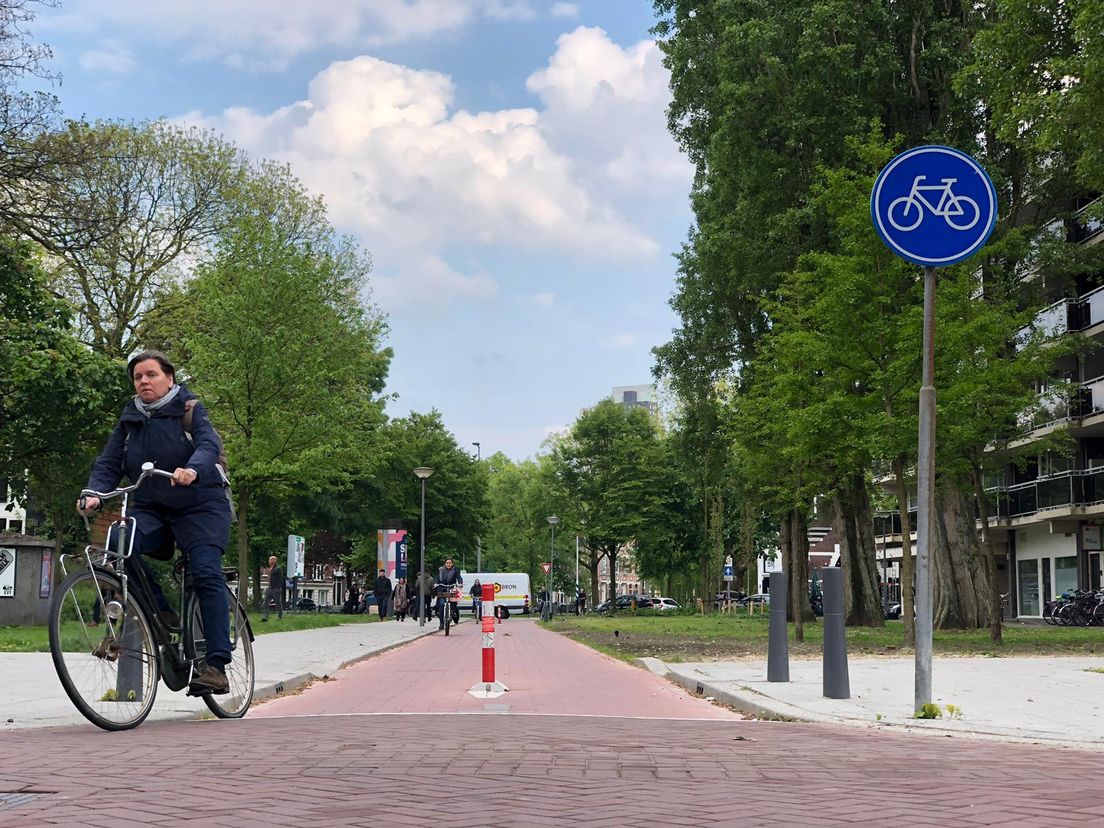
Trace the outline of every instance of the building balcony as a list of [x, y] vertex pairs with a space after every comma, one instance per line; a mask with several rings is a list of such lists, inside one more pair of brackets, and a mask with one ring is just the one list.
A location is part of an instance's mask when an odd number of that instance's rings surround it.
[[[902, 532], [900, 514], [898, 510], [887, 510], [874, 512], [874, 535], [878, 537], [891, 536], [900, 536]], [[918, 507], [913, 506], [908, 509], [911, 533], [915, 533], [917, 522]]]
[[1074, 229], [1072, 241], [1083, 243], [1098, 237], [1104, 230], [1104, 221], [1100, 217], [1101, 198], [1099, 197], [1083, 207], [1074, 214]]
[[1063, 472], [1016, 485], [992, 487], [986, 490], [992, 515], [999, 518], [1012, 519], [1052, 510], [1087, 506], [1104, 502], [1104, 468]]

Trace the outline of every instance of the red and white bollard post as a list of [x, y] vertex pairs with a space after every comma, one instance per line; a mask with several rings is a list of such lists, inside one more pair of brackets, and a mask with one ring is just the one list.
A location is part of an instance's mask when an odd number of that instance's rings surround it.
[[494, 642], [495, 628], [494, 597], [494, 584], [482, 584], [482, 681], [469, 690], [470, 694], [478, 698], [495, 698], [508, 691], [508, 687], [495, 680], [495, 646]]

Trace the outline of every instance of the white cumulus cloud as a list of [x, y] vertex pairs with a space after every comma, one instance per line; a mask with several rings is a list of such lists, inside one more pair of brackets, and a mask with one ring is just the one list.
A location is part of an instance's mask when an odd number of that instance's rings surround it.
[[[313, 78], [304, 98], [268, 112], [239, 106], [216, 113], [191, 112], [179, 120], [218, 129], [255, 155], [286, 161], [309, 188], [324, 195], [337, 226], [356, 235], [372, 253], [376, 266], [376, 298], [387, 311], [416, 302], [494, 301], [499, 287], [476, 265], [456, 264], [477, 248], [522, 249], [601, 262], [653, 261], [661, 247], [629, 213], [651, 198], [656, 204], [667, 198], [662, 177], [685, 184], [682, 168], [665, 172], [664, 164], [677, 155], [663, 120], [667, 75], [655, 70], [654, 45], [644, 44], [622, 49], [599, 30], [582, 28], [561, 38], [548, 68], [528, 80], [546, 106], [473, 112], [454, 106], [454, 81], [442, 73], [403, 66], [366, 55], [332, 64]], [[566, 128], [564, 120], [573, 116], [600, 124], [591, 143]], [[637, 164], [653, 166], [647, 187], [635, 177]], [[532, 301], [539, 306], [554, 301], [552, 294], [540, 294]], [[595, 53], [602, 59], [595, 66], [584, 65]], [[610, 130], [621, 138], [608, 141]]]

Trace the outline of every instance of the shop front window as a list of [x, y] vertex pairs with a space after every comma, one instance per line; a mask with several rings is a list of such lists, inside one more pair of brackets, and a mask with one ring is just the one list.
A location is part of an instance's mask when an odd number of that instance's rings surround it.
[[1029, 616], [1040, 616], [1038, 560], [1019, 560], [1018, 565], [1018, 590], [1020, 615]]
[[1077, 562], [1076, 555], [1054, 559], [1054, 593], [1057, 597], [1064, 592], [1076, 589], [1078, 584], [1077, 573]]

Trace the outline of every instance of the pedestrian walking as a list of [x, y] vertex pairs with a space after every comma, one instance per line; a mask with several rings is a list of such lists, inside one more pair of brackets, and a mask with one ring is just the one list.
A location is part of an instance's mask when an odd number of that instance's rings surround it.
[[284, 608], [284, 586], [285, 578], [283, 569], [279, 566], [277, 556], [269, 556], [269, 562], [268, 585], [264, 593], [263, 606], [263, 615], [261, 620], [267, 622], [271, 606], [275, 605], [278, 613], [278, 618], [282, 619]]
[[407, 612], [410, 605], [410, 599], [405, 578], [399, 578], [393, 592], [392, 607], [397, 621], [404, 622]]
[[577, 597], [576, 606], [576, 614], [578, 615], [586, 612], [586, 590], [580, 587]]
[[380, 569], [374, 585], [373, 591], [376, 601], [379, 616], [381, 620], [386, 617], [388, 608], [388, 603], [393, 591], [392, 585], [390, 580], [386, 575], [385, 570]]
[[420, 582], [420, 587], [422, 588], [424, 597], [424, 606], [422, 612], [421, 618], [428, 620], [431, 616], [431, 608], [434, 597], [434, 586], [435, 582], [433, 576], [428, 572], [424, 572], [421, 577]]

